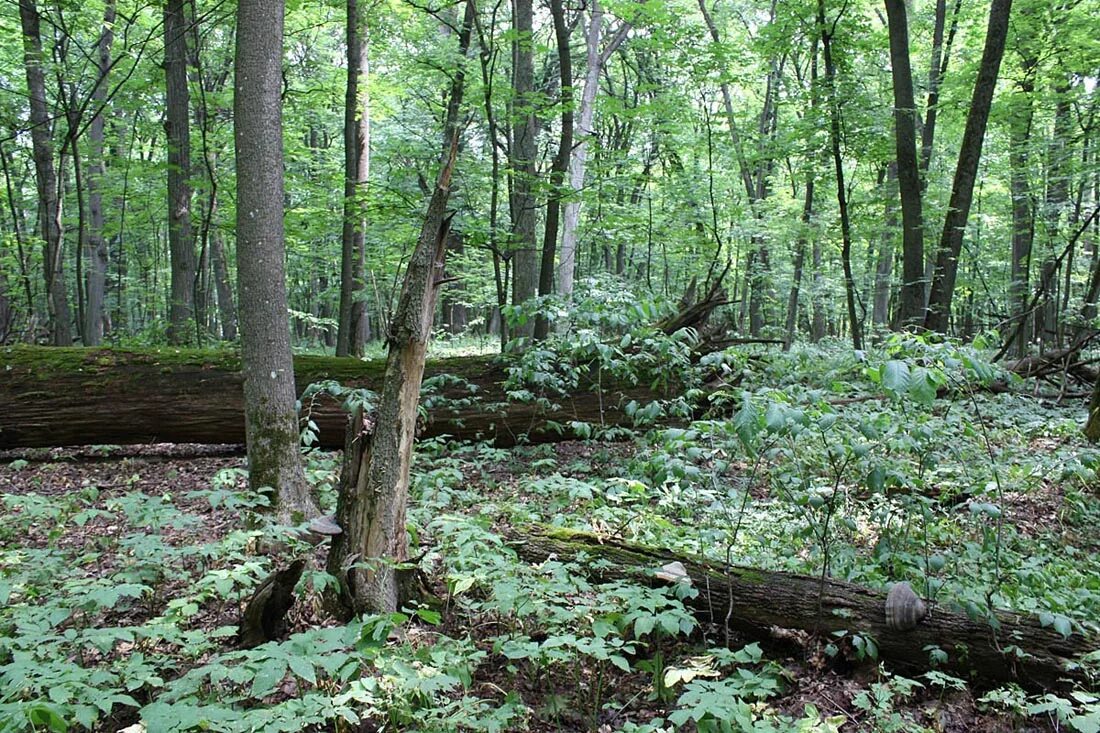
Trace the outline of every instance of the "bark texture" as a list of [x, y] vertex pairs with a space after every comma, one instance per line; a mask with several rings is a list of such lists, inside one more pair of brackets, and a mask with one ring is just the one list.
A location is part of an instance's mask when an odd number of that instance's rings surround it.
[[186, 0], [168, 0], [164, 15], [166, 94], [166, 127], [168, 158], [167, 191], [168, 201], [168, 233], [171, 267], [168, 337], [169, 344], [186, 344], [195, 341], [194, 296], [197, 265], [191, 224], [190, 135], [187, 34], [189, 22]]
[[560, 561], [575, 560], [582, 554], [590, 560], [605, 560], [600, 569], [590, 571], [597, 579], [646, 578], [653, 584], [667, 583], [654, 577], [652, 573], [671, 561], [681, 562], [699, 595], [689, 601], [699, 621], [735, 630], [755, 638], [770, 638], [776, 629], [798, 629], [826, 635], [841, 631], [874, 637], [881, 659], [904, 668], [931, 669], [929, 647], [937, 647], [947, 654], [945, 669], [983, 684], [1016, 682], [1033, 689], [1069, 688], [1067, 681], [1084, 679], [1083, 669], [1067, 670], [1066, 665], [1076, 656], [1099, 648], [1100, 639], [1075, 633], [1067, 639], [1032, 615], [999, 610], [994, 614], [1000, 630], [995, 630], [988, 619], [975, 619], [948, 607], [937, 607], [911, 631], [894, 631], [886, 625], [884, 593], [845, 582], [737, 566], [725, 567], [661, 550], [565, 530], [536, 527], [511, 532], [506, 539], [523, 560], [537, 564], [553, 557]]
[[382, 429], [365, 431], [361, 412], [354, 417], [349, 430], [336, 521], [343, 531], [334, 537], [328, 561], [329, 572], [340, 578], [352, 613], [393, 613], [407, 600], [400, 591], [398, 565], [407, 561], [406, 510], [419, 401], [427, 348], [446, 256], [450, 219], [447, 208], [460, 137], [459, 112], [463, 95], [465, 62], [477, 10], [473, 0], [468, 0], [459, 41], [459, 60], [449, 97], [441, 165], [415, 249], [411, 255], [398, 304], [390, 327], [383, 389], [373, 418]]
[[316, 514], [300, 462], [294, 371], [289, 338], [284, 262], [282, 107], [281, 103], [282, 76], [283, 0], [240, 0], [235, 59], [234, 136], [237, 167], [237, 207], [238, 285], [240, 304], [241, 361], [251, 488], [275, 490], [281, 515], [295, 520], [297, 514]]
[[[240, 355], [232, 352], [179, 349], [136, 351], [124, 350], [11, 346], [0, 349], [0, 415], [0, 448], [165, 442], [242, 443], [246, 440]], [[523, 434], [540, 441], [563, 440], [546, 422], [565, 424], [575, 420], [598, 425], [632, 425], [622, 407], [632, 399], [644, 404], [663, 395], [644, 386], [619, 383], [593, 372], [569, 397], [552, 398], [559, 406], [544, 410], [536, 404], [508, 402], [503, 384], [508, 370], [493, 357], [463, 357], [428, 361], [426, 376], [452, 375], [458, 382], [430, 393], [421, 437], [449, 435], [461, 440], [490, 439], [504, 445], [514, 444]], [[329, 380], [381, 392], [384, 370], [383, 361], [300, 355], [294, 359], [295, 396], [300, 396], [308, 385]], [[321, 447], [343, 448], [348, 416], [337, 401], [326, 395], [304, 399], [303, 412], [318, 426]], [[602, 397], [593, 391], [598, 383], [605, 389]]]
[[[515, 36], [513, 43], [513, 85], [515, 100], [512, 112], [513, 123], [510, 159], [511, 171], [511, 206], [513, 249], [513, 281], [512, 304], [520, 305], [536, 296], [538, 284], [539, 262], [537, 246], [535, 193], [538, 125], [534, 92], [533, 9], [531, 0], [513, 0], [513, 17]], [[534, 328], [534, 319], [516, 328], [515, 336], [532, 336]]]
[[29, 118], [39, 211], [38, 216], [40, 233], [43, 241], [43, 258], [51, 343], [58, 346], [67, 346], [73, 343], [71, 319], [63, 265], [62, 210], [58, 178], [54, 162], [50, 113], [47, 105], [41, 36], [41, 22], [35, 0], [20, 0], [19, 7], [23, 34], [24, 62], [29, 95]]

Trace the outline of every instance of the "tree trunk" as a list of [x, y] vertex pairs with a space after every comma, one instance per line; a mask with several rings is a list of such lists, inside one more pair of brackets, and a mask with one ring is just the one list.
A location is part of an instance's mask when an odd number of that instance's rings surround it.
[[328, 571], [342, 580], [342, 594], [349, 611], [356, 613], [395, 613], [408, 598], [400, 590], [396, 565], [407, 561], [406, 508], [421, 383], [424, 371], [427, 343], [430, 338], [440, 279], [443, 271], [450, 220], [447, 209], [461, 132], [460, 115], [465, 66], [476, 10], [473, 0], [468, 0], [459, 41], [459, 59], [449, 97], [441, 165], [419, 238], [410, 260], [388, 338], [388, 350], [383, 388], [372, 420], [381, 429], [364, 431], [362, 412], [355, 415], [347, 433], [347, 447], [337, 511], [337, 523], [344, 531], [333, 538], [328, 560]]
[[[169, 442], [236, 443], [245, 442], [245, 413], [240, 356], [232, 352], [178, 349], [140, 351], [12, 346], [0, 349], [0, 401], [5, 419], [0, 423], [0, 449], [48, 446]], [[503, 386], [509, 375], [506, 366], [493, 357], [479, 356], [428, 361], [426, 376], [452, 375], [458, 380], [434, 393], [422, 430], [422, 437], [448, 435], [460, 440], [490, 439], [502, 445], [513, 445], [525, 434], [535, 441], [565, 440], [547, 422], [567, 425], [574, 420], [597, 426], [634, 425], [622, 408], [632, 400], [642, 405], [669, 395], [646, 386], [617, 381], [593, 371], [569, 396], [545, 395], [555, 405], [545, 409], [536, 402], [510, 402]], [[319, 356], [294, 357], [295, 393], [303, 402], [303, 415], [316, 423], [320, 447], [343, 448], [348, 415], [326, 391], [314, 397], [302, 396], [308, 385], [328, 381], [381, 392], [383, 369], [382, 362]]]
[[985, 44], [962, 141], [949, 204], [937, 253], [924, 327], [932, 331], [946, 333], [951, 313], [958, 263], [972, 200], [990, 110], [1006, 39], [1012, 0], [992, 0]]
[[900, 292], [898, 322], [901, 327], [919, 326], [924, 320], [924, 265], [923, 220], [921, 193], [921, 176], [918, 166], [916, 146], [916, 132], [917, 112], [915, 105], [909, 51], [909, 37], [906, 4], [905, 0], [886, 0], [893, 84], [897, 177], [901, 203], [903, 235], [903, 280]]
[[73, 343], [71, 319], [63, 265], [62, 206], [58, 179], [54, 163], [51, 128], [51, 116], [48, 109], [43, 67], [43, 53], [40, 29], [40, 17], [34, 0], [20, 0], [19, 6], [23, 36], [25, 71], [28, 84], [32, 149], [38, 198], [39, 226], [43, 242], [43, 268], [47, 297], [51, 343], [58, 346], [67, 346]]
[[1023, 60], [1024, 76], [1020, 83], [1019, 93], [1013, 96], [1009, 123], [1010, 143], [1009, 154], [1013, 233], [1011, 247], [1009, 298], [1009, 312], [1014, 319], [1025, 321], [1013, 346], [1013, 350], [1019, 359], [1026, 355], [1029, 341], [1027, 323], [1032, 316], [1026, 311], [1030, 293], [1029, 285], [1030, 265], [1034, 233], [1028, 152], [1033, 114], [1032, 96], [1035, 89], [1030, 70], [1034, 69], [1037, 61], [1033, 56]]
[[848, 317], [854, 350], [862, 350], [862, 326], [856, 308], [856, 298], [855, 285], [851, 262], [852, 239], [840, 142], [841, 134], [840, 106], [836, 86], [836, 69], [832, 56], [832, 37], [825, 16], [825, 0], [817, 0], [817, 21], [821, 38], [829, 98], [830, 120], [830, 136], [836, 180], [837, 197], [842, 235], [842, 249], [841, 253], [844, 275]]
[[194, 318], [195, 301], [194, 296], [197, 267], [191, 224], [190, 135], [187, 37], [190, 20], [186, 0], [168, 0], [164, 15], [166, 94], [166, 114], [165, 121], [168, 156], [168, 232], [171, 267], [168, 342], [175, 345], [192, 343], [196, 334]]
[[108, 252], [104, 229], [105, 222], [102, 189], [106, 173], [104, 157], [106, 104], [115, 12], [115, 0], [108, 0], [104, 8], [103, 27], [98, 46], [98, 82], [91, 97], [93, 116], [89, 124], [88, 133], [90, 167], [87, 179], [87, 189], [90, 221], [87, 240], [86, 303], [83, 343], [89, 346], [99, 345], [104, 335], [106, 322], [105, 295], [108, 264]]
[[[511, 205], [513, 250], [513, 281], [512, 304], [518, 306], [534, 298], [537, 292], [539, 272], [536, 227], [536, 211], [534, 189], [536, 179], [537, 135], [536, 100], [534, 92], [533, 45], [533, 15], [532, 0], [513, 0], [513, 19], [515, 35], [513, 42], [513, 84], [514, 98], [512, 115], [514, 120], [510, 156], [512, 183]], [[514, 335], [531, 337], [534, 329], [534, 320], [530, 319], [523, 325], [517, 327]]]
[[370, 158], [369, 36], [365, 7], [358, 0], [347, 0], [347, 73], [344, 126], [345, 172], [340, 291], [340, 305], [336, 352], [338, 356], [362, 356], [366, 333], [366, 310], [364, 297], [365, 245], [365, 197], [369, 181]]
[[886, 594], [848, 583], [811, 576], [711, 563], [661, 550], [568, 530], [535, 527], [507, 533], [506, 542], [527, 562], [540, 563], [552, 558], [565, 562], [577, 561], [582, 554], [590, 561], [601, 560], [599, 569], [589, 568], [589, 574], [600, 581], [628, 578], [656, 586], [670, 583], [653, 575], [672, 562], [680, 563], [698, 594], [687, 602], [700, 622], [728, 630], [734, 630], [754, 638], [777, 638], [783, 629], [798, 629], [835, 638], [857, 634], [874, 639], [881, 659], [906, 669], [931, 669], [929, 648], [937, 648], [948, 655], [941, 668], [986, 683], [1016, 682], [1033, 689], [1065, 689], [1086, 677], [1081, 666], [1069, 672], [1065, 667], [1074, 657], [1098, 649], [1100, 639], [1076, 633], [1067, 638], [1031, 615], [996, 610], [997, 630], [985, 619], [974, 619], [947, 607], [936, 607], [913, 629], [903, 632], [888, 627], [885, 617]]
[[[895, 197], [897, 181], [897, 161], [891, 161], [887, 166], [885, 174], [886, 205], [883, 231], [880, 240], [880, 249], [876, 269], [872, 311], [872, 324], [878, 328], [885, 328], [889, 323], [889, 306], [891, 291], [897, 220], [898, 203]], [[923, 287], [920, 293], [920, 306], [923, 311]]]
[[[569, 164], [573, 143], [573, 112], [571, 52], [569, 46], [569, 33], [561, 0], [550, 0], [560, 71], [561, 130], [558, 150], [553, 163], [550, 174], [546, 219], [538, 291], [539, 296], [548, 296], [553, 292], [556, 248], [564, 177]], [[545, 316], [540, 315], [535, 322], [534, 340], [543, 340], [549, 335], [550, 323]]]
[[1084, 431], [1087, 438], [1090, 442], [1095, 443], [1100, 442], [1100, 377], [1098, 377], [1093, 390], [1090, 401], [1088, 415], [1088, 419]]
[[[811, 234], [814, 201], [815, 173], [812, 160], [807, 167], [804, 201], [794, 266], [793, 280], [788, 299], [786, 319], [786, 334], [784, 342], [784, 350], [788, 350], [793, 343], [796, 329], [799, 297], [804, 268], [807, 245]], [[812, 236], [817, 237], [815, 232]]]
[[567, 297], [572, 295], [576, 263], [577, 232], [581, 202], [579, 198], [583, 188], [588, 151], [588, 141], [594, 136], [593, 123], [600, 73], [607, 61], [625, 38], [630, 28], [630, 23], [623, 22], [607, 42], [603, 50], [599, 48], [604, 11], [597, 0], [592, 0], [590, 4], [590, 19], [586, 34], [586, 71], [579, 109], [576, 133], [577, 141], [570, 156], [569, 169], [569, 182], [571, 197], [564, 207], [561, 248], [558, 267], [558, 292]]
[[239, 0], [234, 85], [234, 137], [237, 166], [237, 213], [238, 289], [240, 297], [241, 356], [250, 488], [275, 492], [280, 519], [289, 522], [316, 513], [300, 461], [294, 373], [289, 337], [284, 264], [284, 195], [281, 94], [282, 88], [283, 0]]

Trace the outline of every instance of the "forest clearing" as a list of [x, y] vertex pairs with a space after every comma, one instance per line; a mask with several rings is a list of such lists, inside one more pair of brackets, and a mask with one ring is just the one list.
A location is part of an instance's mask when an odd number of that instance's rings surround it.
[[626, 733], [1064, 731], [1100, 733], [1100, 45], [1100, 0], [347, 0], [325, 3], [273, 0], [20, 0], [0, 5], [0, 697], [0, 733], [252, 731]]

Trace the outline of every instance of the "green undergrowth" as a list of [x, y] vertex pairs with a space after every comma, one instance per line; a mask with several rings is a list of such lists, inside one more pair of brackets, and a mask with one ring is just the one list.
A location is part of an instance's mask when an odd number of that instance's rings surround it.
[[[266, 525], [263, 502], [245, 493], [241, 469], [225, 469], [198, 491], [137, 491], [125, 481], [50, 492], [26, 460], [1, 468], [13, 490], [0, 496], [0, 730], [289, 731], [742, 731], [937, 730], [940, 712], [967, 702], [975, 723], [1095, 731], [1100, 727], [1096, 685], [1041, 695], [1010, 687], [977, 690], [939, 670], [908, 676], [880, 667], [873, 642], [846, 650], [833, 639], [809, 640], [802, 656], [700, 624], [687, 608], [692, 586], [605, 580], [586, 557], [555, 557], [539, 565], [521, 562], [503, 537], [530, 522], [613, 537], [736, 565], [830, 576], [878, 589], [903, 579], [935, 602], [986, 620], [992, 607], [1032, 613], [1060, 634], [1095, 634], [1100, 617], [1099, 452], [1078, 437], [1083, 409], [1037, 400], [981, 359], [980, 351], [900, 337], [864, 354], [834, 347], [800, 347], [787, 354], [748, 349], [693, 358], [693, 333], [662, 336], [624, 323], [594, 324], [614, 338], [598, 339], [581, 323], [535, 359], [529, 350], [511, 360], [510, 390], [550, 399], [591, 380], [593, 371], [669, 389], [667, 399], [631, 408], [631, 427], [588, 426], [589, 441], [502, 448], [434, 440], [418, 443], [408, 521], [411, 551], [432, 580], [443, 604], [337, 625], [320, 610], [323, 591], [333, 582], [317, 559], [303, 575], [286, 639], [244, 651], [233, 644], [239, 608], [283, 558], [258, 554], [257, 539], [287, 531]], [[306, 468], [324, 506], [333, 506], [338, 455], [309, 452]], [[826, 699], [805, 692], [831, 674], [838, 688]], [[1014, 388], [1008, 394], [986, 391], [998, 379]], [[1100, 658], [1076, 660], [1094, 673]]]

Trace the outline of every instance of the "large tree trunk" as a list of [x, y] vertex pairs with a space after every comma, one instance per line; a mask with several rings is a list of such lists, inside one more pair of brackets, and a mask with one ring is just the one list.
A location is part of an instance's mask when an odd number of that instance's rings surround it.
[[1089, 414], [1085, 429], [1085, 434], [1089, 441], [1095, 443], [1100, 441], [1100, 377], [1098, 377], [1092, 393], [1089, 408]]
[[366, 334], [366, 309], [363, 297], [365, 260], [365, 196], [369, 178], [370, 147], [369, 64], [369, 38], [365, 6], [358, 0], [347, 0], [347, 71], [344, 128], [345, 165], [339, 317], [336, 351], [337, 356], [362, 356]]
[[893, 84], [897, 176], [901, 202], [903, 235], [903, 280], [900, 292], [898, 322], [901, 327], [920, 326], [924, 316], [924, 257], [921, 182], [916, 149], [916, 132], [917, 112], [915, 105], [909, 51], [909, 35], [905, 0], [886, 0]]
[[39, 14], [34, 0], [20, 0], [19, 6], [23, 35], [25, 70], [28, 86], [32, 148], [39, 209], [38, 217], [44, 250], [44, 271], [48, 306], [51, 343], [58, 346], [67, 346], [73, 344], [68, 297], [65, 282], [63, 262], [62, 208], [58, 179], [54, 163], [51, 129], [51, 116], [47, 106]]
[[284, 264], [282, 94], [283, 0], [240, 0], [238, 12], [234, 89], [234, 137], [237, 167], [237, 203], [238, 287], [240, 299], [241, 356], [250, 488], [276, 493], [281, 520], [293, 520], [316, 512], [301, 465], [293, 365], [288, 322]]
[[1036, 689], [1068, 688], [1066, 680], [1084, 680], [1083, 669], [1067, 670], [1066, 665], [1073, 657], [1100, 648], [1099, 639], [1076, 633], [1066, 638], [1031, 615], [997, 610], [998, 631], [986, 619], [974, 619], [947, 607], [937, 607], [913, 629], [899, 632], [887, 626], [885, 618], [885, 594], [848, 583], [816, 577], [710, 563], [656, 549], [566, 530], [535, 527], [509, 533], [507, 540], [523, 560], [537, 564], [552, 558], [572, 562], [582, 554], [589, 560], [605, 561], [588, 572], [600, 580], [630, 578], [653, 584], [668, 583], [653, 575], [669, 563], [680, 562], [698, 595], [688, 601], [700, 621], [757, 638], [771, 638], [781, 629], [799, 629], [831, 637], [836, 631], [873, 637], [882, 660], [910, 669], [930, 669], [930, 646], [948, 654], [941, 667], [984, 684], [1015, 682]]
[[[513, 42], [513, 84], [514, 98], [512, 114], [514, 121], [510, 153], [512, 195], [510, 200], [513, 244], [513, 279], [512, 304], [518, 306], [535, 297], [538, 285], [539, 265], [537, 246], [535, 194], [538, 121], [536, 115], [536, 100], [534, 92], [533, 44], [533, 13], [532, 0], [513, 0], [513, 19], [515, 35]], [[534, 319], [516, 328], [515, 335], [531, 337], [534, 329]]]
[[962, 141], [950, 199], [937, 254], [925, 323], [927, 329], [942, 333], [946, 332], [950, 318], [959, 258], [973, 196], [986, 128], [1007, 35], [1012, 0], [992, 0], [985, 44]]
[[349, 429], [336, 521], [343, 531], [334, 537], [328, 560], [328, 572], [342, 579], [342, 593], [349, 612], [358, 613], [395, 613], [408, 598], [399, 588], [397, 565], [407, 560], [406, 509], [421, 383], [445, 258], [450, 221], [447, 208], [461, 132], [459, 115], [463, 93], [465, 64], [476, 13], [475, 0], [468, 0], [459, 40], [459, 54], [448, 103], [441, 165], [417, 243], [409, 261], [399, 302], [389, 332], [385, 376], [375, 415], [370, 418], [380, 429], [365, 431], [361, 412], [356, 414]]
[[[0, 415], [0, 448], [167, 442], [242, 443], [246, 440], [240, 356], [232, 352], [177, 349], [140, 351], [12, 346], [0, 349]], [[595, 372], [567, 397], [547, 396], [561, 406], [545, 410], [533, 402], [509, 402], [503, 384], [508, 376], [506, 367], [495, 358], [482, 356], [432, 360], [426, 366], [426, 376], [452, 375], [460, 381], [435, 392], [421, 436], [448, 435], [460, 440], [491, 439], [508, 446], [527, 433], [533, 440], [562, 440], [546, 421], [566, 424], [575, 420], [596, 425], [633, 425], [622, 409], [632, 399], [643, 405], [666, 395], [642, 386], [617, 382]], [[308, 385], [332, 380], [349, 387], [382, 391], [383, 362], [319, 356], [299, 356], [294, 358], [295, 396], [301, 396]], [[320, 447], [343, 448], [348, 415], [336, 400], [323, 393], [315, 398], [303, 397], [303, 411], [317, 426]], [[603, 387], [602, 395], [593, 392], [597, 384]]]
[[1013, 96], [1009, 123], [1010, 133], [1010, 190], [1012, 205], [1013, 236], [1011, 246], [1009, 297], [1009, 312], [1012, 317], [1026, 322], [1019, 330], [1013, 349], [1019, 359], [1026, 355], [1029, 341], [1027, 323], [1030, 319], [1027, 307], [1029, 296], [1030, 263], [1034, 236], [1034, 227], [1030, 186], [1030, 172], [1028, 168], [1030, 139], [1033, 113], [1034, 71], [1037, 61], [1033, 56], [1023, 59], [1024, 76], [1019, 85], [1019, 94]]
[[197, 266], [192, 235], [191, 216], [189, 91], [187, 71], [188, 59], [187, 40], [189, 19], [186, 0], [168, 0], [164, 15], [166, 94], [166, 125], [168, 157], [167, 189], [168, 203], [168, 226], [171, 267], [168, 337], [169, 344], [185, 344], [195, 342], [194, 303], [195, 281]]

